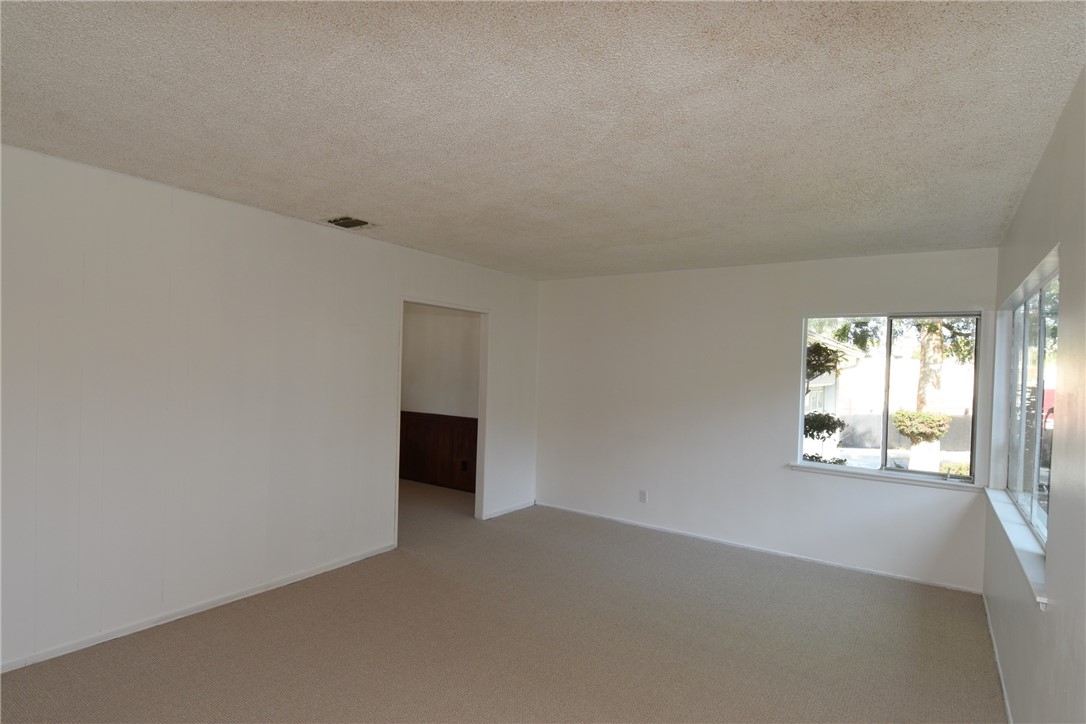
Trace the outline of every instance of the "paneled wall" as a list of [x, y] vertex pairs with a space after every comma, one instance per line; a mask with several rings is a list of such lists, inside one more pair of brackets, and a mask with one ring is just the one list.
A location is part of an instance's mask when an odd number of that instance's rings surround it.
[[476, 491], [476, 459], [478, 420], [473, 418], [404, 411], [401, 414], [400, 477], [406, 479], [473, 493]]

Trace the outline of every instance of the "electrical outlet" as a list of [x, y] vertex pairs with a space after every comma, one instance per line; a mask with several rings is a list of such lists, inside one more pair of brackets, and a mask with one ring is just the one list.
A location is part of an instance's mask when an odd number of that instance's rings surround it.
[[644, 490], [639, 490], [639, 502], [642, 503], [647, 503], [647, 492]]

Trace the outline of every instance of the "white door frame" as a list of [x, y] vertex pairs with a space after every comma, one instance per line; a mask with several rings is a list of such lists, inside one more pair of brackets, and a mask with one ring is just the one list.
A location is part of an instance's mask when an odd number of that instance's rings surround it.
[[402, 408], [403, 344], [404, 309], [406, 304], [411, 303], [480, 314], [480, 353], [477, 450], [475, 503], [474, 518], [482, 520], [484, 517], [486, 488], [485, 479], [485, 463], [487, 392], [489, 309], [425, 298], [403, 296], [399, 306], [399, 351], [396, 396], [397, 404], [396, 433], [395, 437], [396, 463], [394, 518], [393, 525], [395, 543], [398, 545], [399, 496], [399, 478], [400, 412]]

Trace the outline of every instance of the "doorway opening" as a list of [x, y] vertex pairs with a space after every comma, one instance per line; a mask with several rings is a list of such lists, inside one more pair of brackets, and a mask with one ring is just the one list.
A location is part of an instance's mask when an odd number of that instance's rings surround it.
[[401, 337], [399, 465], [397, 504], [397, 539], [406, 516], [424, 509], [433, 513], [436, 505], [442, 513], [482, 517], [484, 489], [483, 476], [486, 386], [487, 316], [485, 312], [405, 300], [402, 311]]

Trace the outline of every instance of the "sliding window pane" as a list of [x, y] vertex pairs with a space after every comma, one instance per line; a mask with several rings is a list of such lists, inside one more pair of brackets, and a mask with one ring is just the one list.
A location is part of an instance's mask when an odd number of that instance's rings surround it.
[[1023, 360], [1026, 347], [1025, 340], [1025, 306], [1016, 309], [1013, 316], [1011, 348], [1011, 373], [1010, 426], [1008, 438], [1009, 447], [1008, 460], [1008, 489], [1019, 506], [1024, 510], [1029, 510], [1030, 496], [1028, 492], [1023, 493], [1024, 447], [1026, 418], [1024, 390], [1024, 371]]
[[1057, 355], [1059, 278], [1053, 280], [1042, 289], [1040, 296], [1040, 331], [1041, 335], [1039, 372], [1040, 406], [1038, 411], [1040, 416], [1039, 445], [1037, 484], [1031, 522], [1042, 538], [1046, 537], [1052, 455], [1052, 444], [1056, 418]]
[[876, 469], [881, 466], [882, 434], [882, 416], [885, 380], [885, 318], [817, 318], [808, 320], [803, 458], [810, 461]]
[[893, 318], [891, 322], [891, 355], [888, 391], [888, 431], [886, 467], [963, 478], [972, 477], [972, 442], [977, 316], [927, 318]]
[[1033, 520], [1034, 515], [1033, 511], [1039, 467], [1040, 429], [1041, 425], [1038, 383], [1039, 377], [1041, 322], [1039, 294], [1027, 300], [1025, 307], [1025, 336], [1022, 404], [1024, 411], [1022, 467], [1021, 478], [1021, 504], [1028, 519]]

